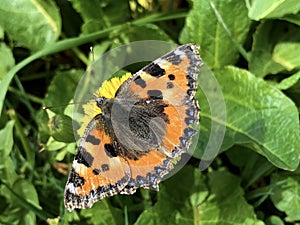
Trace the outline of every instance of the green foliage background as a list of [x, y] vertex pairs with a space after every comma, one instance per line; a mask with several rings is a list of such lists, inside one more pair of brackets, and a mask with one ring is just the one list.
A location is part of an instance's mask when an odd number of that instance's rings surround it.
[[[300, 0], [294, 0], [244, 0], [193, 0], [189, 1], [157, 0], [104, 0], [81, 1], [77, 0], [1, 0], [0, 7], [0, 192], [0, 224], [225, 224], [300, 224], [300, 179], [299, 158], [300, 152], [299, 129], [300, 83]], [[71, 136], [70, 107], [60, 107], [44, 111], [41, 106], [65, 104], [71, 101], [78, 82], [85, 70], [92, 62], [89, 47], [93, 45], [96, 58], [111, 48], [134, 41], [155, 39], [178, 43], [196, 43], [201, 47], [200, 54], [221, 86], [226, 106], [226, 121], [213, 117], [204, 94], [200, 90], [197, 95], [201, 108], [200, 138], [192, 159], [180, 172], [160, 184], [159, 193], [141, 189], [133, 196], [118, 195], [98, 202], [90, 209], [67, 213], [63, 205], [63, 192], [69, 166], [77, 146]], [[207, 170], [200, 172], [198, 165], [210, 135], [211, 120], [226, 127], [225, 136], [218, 156]]]

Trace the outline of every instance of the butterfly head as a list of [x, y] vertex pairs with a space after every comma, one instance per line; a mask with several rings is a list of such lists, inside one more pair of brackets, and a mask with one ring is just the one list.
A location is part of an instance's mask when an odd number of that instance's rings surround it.
[[94, 99], [96, 102], [97, 107], [99, 107], [102, 111], [103, 112], [105, 113], [107, 110], [105, 110], [109, 107], [107, 106], [110, 105], [110, 101], [111, 103], [110, 99], [104, 98], [106, 97], [102, 97], [96, 96], [94, 94]]

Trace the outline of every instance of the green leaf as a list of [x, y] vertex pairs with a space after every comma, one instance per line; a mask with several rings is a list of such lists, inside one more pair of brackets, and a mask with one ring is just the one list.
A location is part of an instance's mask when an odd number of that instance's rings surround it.
[[51, 118], [50, 117], [49, 123], [50, 133], [53, 138], [57, 141], [61, 142], [70, 143], [75, 141], [72, 124], [72, 118], [66, 115], [62, 114], [58, 114]]
[[117, 32], [112, 33], [111, 38], [116, 38], [120, 37], [123, 43], [128, 43], [136, 41], [149, 40], [160, 40], [172, 42], [170, 38], [162, 29], [157, 26], [153, 24], [146, 24], [144, 25], [130, 25], [126, 31], [121, 33]]
[[[14, 192], [23, 197], [28, 203], [32, 204], [36, 207], [40, 208], [38, 200], [38, 196], [34, 186], [31, 183], [24, 179], [19, 179], [14, 183], [13, 188]], [[23, 217], [19, 218], [20, 220], [20, 224], [34, 224], [36, 223], [36, 219], [35, 214], [31, 209], [32, 208], [26, 208], [28, 209], [22, 208], [23, 213]], [[20, 206], [21, 203], [19, 203], [20, 199], [16, 198], [15, 197], [14, 203], [15, 201], [16, 206]]]
[[243, 191], [239, 184], [239, 179], [231, 175], [227, 172], [210, 172], [207, 176], [200, 174], [199, 170], [188, 167], [184, 167], [179, 173], [165, 181], [161, 186], [161, 190], [158, 194], [158, 200], [154, 207], [144, 211], [140, 216], [134, 225], [145, 224], [178, 224], [182, 225], [195, 224], [200, 224], [205, 225], [212, 224], [264, 224], [257, 220], [253, 209], [245, 200]]
[[252, 2], [251, 0], [251, 5], [248, 4], [248, 8], [249, 12], [248, 15], [251, 19], [255, 20], [259, 20], [269, 18], [278, 18], [288, 14], [295, 14], [300, 11], [300, 1], [296, 0], [271, 0], [265, 1], [257, 0], [253, 0]]
[[0, 24], [8, 34], [10, 38], [16, 41], [19, 46], [23, 46], [28, 48], [34, 51], [41, 49], [45, 46], [55, 42], [60, 34], [61, 28], [61, 20], [58, 8], [56, 6], [53, 1], [48, 0], [46, 1], [42, 0], [28, 1], [24, 0], [18, 1], [2, 0], [0, 7]]
[[291, 23], [293, 23], [299, 26], [300, 26], [300, 13], [299, 13], [295, 15], [294, 14], [288, 15], [283, 17], [282, 19], [287, 21]]
[[[221, 70], [216, 70], [215, 75], [222, 89], [226, 106], [226, 121], [221, 121], [216, 118], [211, 117], [209, 106], [203, 93], [200, 97], [201, 114], [200, 112], [201, 122], [201, 126], [199, 147], [203, 152], [211, 135], [219, 135], [210, 133], [211, 121], [226, 125], [226, 133], [220, 150], [223, 151], [235, 144], [246, 144], [247, 147], [252, 149], [266, 157], [271, 163], [278, 167], [285, 169], [292, 170], [296, 169], [299, 162], [299, 151], [300, 147], [299, 138], [299, 122], [298, 111], [293, 102], [280, 91], [263, 80], [254, 76], [250, 72], [233, 67], [228, 67]], [[195, 156], [201, 158], [201, 151], [195, 151]], [[203, 87], [210, 84], [203, 83]], [[211, 95], [215, 92], [211, 89]], [[205, 82], [204, 78], [201, 82]], [[223, 96], [217, 96], [218, 98]]]
[[[80, 70], [69, 70], [71, 71], [62, 72], [57, 74], [52, 81], [49, 87], [44, 102], [45, 100], [45, 106], [56, 106], [62, 104], [68, 104], [70, 100], [74, 98], [74, 94], [78, 83], [81, 77], [84, 73], [84, 71]], [[65, 107], [53, 107], [55, 108], [51, 108], [51, 110], [57, 113], [63, 114]]]
[[4, 158], [8, 157], [12, 149], [14, 141], [13, 138], [13, 132], [14, 122], [15, 121], [11, 120], [7, 122], [5, 128], [1, 130], [0, 131], [0, 143], [1, 143], [0, 147], [1, 155], [1, 159], [2, 157]]
[[[208, 194], [208, 189], [205, 183], [204, 176], [201, 175], [200, 171], [191, 167], [187, 166], [181, 170], [174, 176], [163, 182], [160, 186], [160, 190], [158, 193], [158, 198], [157, 202], [153, 207], [146, 210], [142, 213], [135, 224], [136, 225], [148, 224], [150, 225], [158, 224], [156, 225], [165, 224], [193, 224], [193, 221], [197, 218], [194, 218], [194, 210], [204, 201]], [[178, 181], [181, 181], [179, 182], [184, 185], [178, 185]]]
[[[180, 43], [188, 43], [192, 42], [197, 44], [201, 47], [200, 54], [205, 62], [206, 62], [211, 69], [215, 68], [219, 68], [225, 65], [231, 64], [235, 64], [239, 56], [239, 49], [233, 45], [236, 43], [243, 45], [251, 23], [247, 16], [247, 10], [244, 1], [234, 0], [217, 0], [210, 4], [213, 1], [203, 0], [192, 0], [193, 8], [189, 13], [186, 19], [184, 27], [180, 36]], [[219, 22], [212, 7], [212, 3], [214, 5], [223, 22], [229, 30], [226, 31], [222, 23]]]
[[291, 87], [297, 83], [300, 79], [300, 71], [296, 73], [287, 78], [283, 79], [281, 82], [276, 85], [277, 88], [283, 90], [285, 90]]
[[[269, 21], [260, 24], [257, 29], [255, 33], [253, 38], [254, 40], [252, 48], [252, 52], [250, 56], [249, 65], [249, 70], [257, 76], [262, 77], [269, 74], [275, 74], [287, 69], [284, 66], [274, 60], [274, 50], [275, 46], [281, 42], [300, 42], [300, 31], [298, 27], [292, 24], [285, 22], [281, 22]], [[296, 58], [300, 57], [297, 54]], [[286, 60], [285, 58], [281, 60]]]
[[6, 45], [4, 43], [0, 43], [0, 59], [1, 63], [0, 72], [0, 81], [1, 81], [5, 74], [14, 66], [15, 62], [11, 49]]
[[300, 66], [300, 53], [299, 55], [300, 49], [300, 43], [282, 42], [276, 45], [273, 52], [273, 60], [284, 67], [286, 70], [290, 71], [296, 68], [299, 68]]
[[285, 172], [280, 172], [271, 176], [271, 183], [275, 183], [285, 181], [282, 185], [277, 185], [273, 190], [273, 195], [271, 195], [271, 199], [274, 204], [278, 210], [285, 212], [287, 216], [285, 220], [289, 222], [299, 221], [300, 219], [300, 213], [299, 215], [300, 209], [300, 171], [299, 169], [293, 174]]
[[17, 175], [15, 171], [15, 166], [13, 161], [10, 156], [9, 156], [12, 150], [14, 142], [13, 137], [14, 120], [12, 120], [7, 122], [6, 126], [1, 130], [0, 131], [0, 143], [2, 143], [0, 146], [0, 180], [4, 181], [10, 185], [12, 185], [17, 178]]
[[[252, 185], [259, 179], [264, 176], [270, 175], [270, 171], [274, 170], [275, 167], [270, 163], [267, 159], [246, 147], [242, 146], [234, 146], [228, 150], [226, 153], [226, 155], [230, 161], [234, 166], [239, 167], [240, 175], [240, 176], [242, 180], [243, 187], [248, 187]], [[268, 195], [266, 194], [264, 189], [263, 197], [265, 197]]]
[[71, 0], [72, 5], [81, 16], [84, 22], [82, 29], [83, 33], [86, 34], [98, 31], [110, 26], [114, 25], [119, 24], [128, 19], [130, 15], [129, 6], [128, 2], [119, 0], [113, 1], [109, 0], [105, 1], [97, 0], [82, 1], [78, 0]]
[[40, 143], [45, 143], [49, 139], [50, 133], [49, 127], [48, 124], [49, 118], [47, 114], [47, 110], [42, 109], [38, 111], [36, 115], [36, 121], [38, 125], [38, 139]]
[[[90, 223], [95, 225], [100, 224], [109, 224], [114, 225], [123, 224], [123, 217], [122, 212], [120, 209], [112, 207], [107, 200], [103, 200], [98, 202], [94, 204], [92, 208], [84, 210], [81, 211], [81, 216], [82, 214], [83, 218], [89, 219]], [[94, 216], [97, 215], [96, 217]]]
[[247, 203], [245, 199], [243, 190], [240, 186], [240, 179], [232, 175], [225, 171], [219, 171], [217, 172], [208, 173], [210, 191], [210, 195], [205, 202], [197, 207], [197, 212], [199, 220], [197, 224], [206, 225], [214, 224], [239, 224], [243, 225], [248, 224], [263, 225], [264, 223], [256, 218], [253, 207]]
[[284, 221], [281, 220], [280, 217], [276, 216], [269, 216], [271, 217], [267, 218], [266, 223], [266, 225], [284, 225]]

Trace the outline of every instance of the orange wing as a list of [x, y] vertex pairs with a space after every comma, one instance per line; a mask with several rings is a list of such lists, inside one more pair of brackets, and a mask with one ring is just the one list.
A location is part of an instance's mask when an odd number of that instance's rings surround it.
[[[112, 108], [107, 108], [106, 114], [107, 118], [111, 118], [111, 124], [105, 124], [101, 114], [97, 115], [88, 125], [82, 138], [68, 180], [65, 191], [65, 206], [70, 211], [75, 208], [89, 208], [97, 200], [120, 193], [125, 194], [133, 194], [138, 187], [150, 188], [158, 191], [158, 183], [171, 171], [181, 158], [182, 153], [187, 152], [192, 137], [196, 132], [191, 126], [199, 123], [199, 109], [197, 101], [194, 97], [197, 88], [198, 68], [202, 63], [198, 54], [197, 46], [190, 44], [180, 47], [156, 60], [135, 74], [121, 85], [116, 94]], [[160, 120], [154, 120], [157, 116]]]
[[[127, 99], [131, 96], [135, 96], [136, 99], [144, 99], [149, 110], [156, 110], [156, 108], [149, 105], [156, 104], [164, 105], [163, 110], [158, 116], [163, 116], [165, 124], [158, 124], [155, 130], [163, 130], [159, 139], [158, 147], [150, 150], [146, 149], [146, 144], [143, 150], [147, 152], [136, 159], [126, 158], [130, 167], [131, 176], [130, 180], [121, 193], [126, 194], [131, 194], [135, 192], [138, 187], [150, 188], [158, 191], [158, 184], [176, 165], [180, 159], [182, 154], [188, 151], [192, 136], [197, 132], [191, 126], [199, 123], [199, 109], [197, 101], [194, 97], [197, 87], [197, 83], [199, 70], [198, 68], [202, 62], [199, 57], [196, 45], [184, 45], [156, 60], [138, 72], [121, 86], [116, 97]], [[127, 134], [123, 134], [123, 139], [118, 140], [121, 142], [130, 138], [130, 136], [126, 137]], [[145, 117], [144, 113], [139, 113], [141, 118]]]
[[117, 154], [115, 150], [112, 146], [111, 139], [103, 130], [103, 125], [101, 121], [101, 114], [99, 114], [91, 121], [87, 127], [79, 145], [65, 189], [65, 206], [69, 212], [76, 208], [88, 208], [92, 206], [94, 202], [108, 196], [114, 195], [120, 192], [128, 182], [130, 178], [130, 170], [128, 164], [125, 159], [116, 155]]

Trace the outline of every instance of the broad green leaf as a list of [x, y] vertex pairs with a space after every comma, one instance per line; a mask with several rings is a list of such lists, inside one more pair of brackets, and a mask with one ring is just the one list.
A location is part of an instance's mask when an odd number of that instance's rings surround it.
[[267, 218], [266, 223], [266, 225], [284, 225], [284, 220], [283, 222], [279, 216], [269, 216], [271, 217]]
[[72, 153], [74, 155], [77, 149], [77, 147], [76, 143], [72, 143], [68, 144], [61, 149], [59, 150], [61, 151], [57, 152], [57, 154], [55, 158], [58, 161], [62, 161], [68, 153]]
[[287, 78], [283, 79], [281, 82], [276, 85], [277, 88], [283, 90], [285, 90], [291, 87], [297, 83], [300, 79], [300, 71], [296, 73]]
[[86, 34], [98, 31], [111, 26], [122, 23], [124, 21], [128, 20], [130, 15], [129, 6], [128, 2], [120, 0], [113, 1], [109, 0], [105, 1], [97, 0], [82, 1], [78, 0], [71, 0], [73, 6], [76, 10], [81, 16], [84, 22], [82, 29], [83, 33]]
[[[225, 65], [231, 64], [235, 64], [239, 56], [239, 51], [235, 43], [243, 45], [251, 23], [247, 16], [247, 10], [244, 1], [236, 0], [218, 0], [214, 1], [202, 0], [192, 0], [193, 8], [189, 13], [186, 19], [184, 27], [180, 36], [180, 43], [188, 43], [192, 42], [197, 44], [201, 47], [200, 52], [203, 59], [211, 69], [214, 68], [219, 68]], [[230, 31], [226, 31], [222, 23], [219, 22], [213, 9], [213, 5], [229, 30]]]
[[182, 225], [197, 224], [205, 225], [212, 224], [264, 224], [257, 220], [253, 209], [246, 201], [243, 196], [244, 194], [239, 182], [238, 178], [231, 175], [227, 172], [212, 172], [208, 173], [207, 178], [201, 174], [199, 170], [189, 167], [184, 167], [179, 173], [165, 181], [161, 186], [157, 202], [153, 207], [143, 212], [138, 219], [135, 225], [144, 224], [178, 224]]
[[279, 211], [285, 212], [287, 216], [285, 220], [289, 222], [299, 221], [300, 219], [300, 177], [300, 170], [298, 169], [294, 174], [283, 172], [278, 173], [271, 176], [271, 183], [275, 183], [285, 181], [284, 183], [275, 187], [271, 196], [271, 199], [274, 204]]
[[197, 217], [199, 220], [197, 224], [205, 225], [218, 224], [253, 225], [263, 225], [264, 223], [256, 218], [253, 207], [247, 203], [245, 199], [243, 190], [240, 186], [240, 179], [232, 175], [225, 171], [216, 171], [208, 174], [209, 181], [208, 184], [210, 188], [210, 194], [204, 203], [199, 205], [196, 209]]
[[288, 14], [295, 14], [299, 12], [300, 10], [300, 1], [296, 0], [271, 0], [265, 1], [257, 0], [253, 0], [252, 2], [251, 0], [251, 5], [248, 5], [248, 9], [249, 11], [248, 15], [251, 19], [255, 20], [259, 20], [269, 18], [279, 18], [284, 16]]
[[[208, 194], [208, 188], [206, 187], [205, 178], [201, 174], [199, 170], [188, 166], [186, 166], [174, 176], [163, 182], [160, 186], [160, 191], [158, 192], [158, 196], [157, 203], [151, 208], [149, 208], [142, 213], [135, 224], [135, 225], [150, 224], [148, 225], [173, 224], [192, 224], [195, 219], [193, 214], [195, 209], [204, 201]], [[178, 185], [179, 182], [183, 185]]]
[[124, 43], [128, 43], [136, 41], [151, 40], [157, 40], [168, 41], [173, 42], [170, 38], [162, 29], [157, 26], [153, 24], [147, 24], [143, 25], [130, 25], [125, 31], [121, 32], [121, 36], [119, 32], [112, 33], [111, 38], [118, 38], [122, 39], [120, 41]]
[[285, 20], [291, 23], [293, 23], [299, 26], [300, 26], [300, 13], [296, 14], [287, 15], [281, 18], [283, 20]]
[[270, 85], [261, 79], [244, 70], [233, 67], [228, 67], [215, 71], [215, 76], [219, 83], [222, 89], [226, 106], [226, 121], [220, 121], [211, 117], [209, 106], [206, 101], [205, 96], [202, 94], [199, 101], [201, 109], [200, 118], [201, 116], [199, 151], [194, 151], [194, 155], [201, 158], [201, 153], [205, 148], [210, 136], [216, 134], [210, 134], [211, 121], [226, 125], [226, 133], [220, 151], [223, 151], [235, 144], [243, 144], [266, 157], [271, 163], [280, 168], [291, 170], [296, 169], [299, 162], [299, 151], [300, 147], [299, 138], [299, 119], [297, 109], [292, 101], [276, 88]]
[[9, 47], [3, 43], [0, 43], [0, 59], [1, 63], [0, 70], [0, 81], [1, 81], [5, 74], [14, 66], [15, 62], [11, 49], [7, 48]]
[[300, 42], [292, 43], [294, 42], [281, 42], [276, 45], [273, 52], [273, 60], [284, 67], [286, 70], [290, 71], [296, 68], [299, 68], [300, 66], [300, 53], [299, 55], [300, 49]]
[[49, 0], [46, 1], [42, 0], [29, 1], [25, 0], [2, 0], [0, 6], [0, 24], [8, 34], [12, 40], [15, 40], [19, 46], [26, 47], [33, 51], [36, 51], [41, 49], [45, 46], [55, 42], [60, 34], [61, 28], [61, 20], [60, 16], [59, 11], [54, 2]]
[[[74, 98], [74, 94], [78, 83], [81, 77], [84, 73], [84, 71], [78, 70], [69, 70], [71, 71], [62, 72], [56, 75], [52, 81], [49, 87], [44, 101], [45, 101], [45, 106], [55, 106], [61, 104], [68, 104], [70, 100]], [[64, 108], [65, 107], [54, 107], [56, 108], [51, 108], [52, 111], [63, 114]]]
[[275, 168], [267, 159], [248, 148], [243, 146], [233, 146], [230, 150], [225, 153], [232, 164], [239, 168], [241, 180], [242, 180], [243, 187], [248, 187], [252, 185], [259, 179], [264, 176], [269, 175], [271, 171]]
[[80, 214], [83, 216], [81, 217], [88, 219], [91, 223], [95, 225], [100, 224], [109, 224], [113, 225], [124, 224], [124, 218], [120, 209], [113, 207], [107, 200], [103, 200], [98, 202], [94, 204], [92, 208], [84, 210], [82, 210]]
[[[38, 197], [36, 190], [33, 184], [28, 181], [24, 179], [19, 179], [14, 183], [13, 188], [14, 192], [15, 192], [22, 197], [31, 204], [32, 204], [36, 207], [40, 208], [39, 204]], [[23, 215], [23, 216], [19, 218], [20, 220], [20, 224], [35, 224], [36, 222], [36, 217], [34, 211], [32, 211], [32, 208], [27, 208], [27, 209], [22, 207]], [[21, 207], [20, 206], [19, 199], [16, 198], [14, 202], [15, 206]]]
[[60, 142], [55, 140], [51, 137], [50, 137], [46, 145], [47, 147], [46, 149], [49, 151], [56, 151], [64, 148], [69, 144], [62, 142]]
[[275, 74], [285, 70], [286, 68], [282, 65], [276, 62], [273, 57], [274, 47], [281, 42], [300, 42], [300, 29], [295, 25], [280, 21], [268, 21], [259, 25], [253, 37], [254, 41], [252, 47], [252, 51], [250, 55], [249, 66], [250, 71], [259, 77], [263, 77], [269, 74]]

